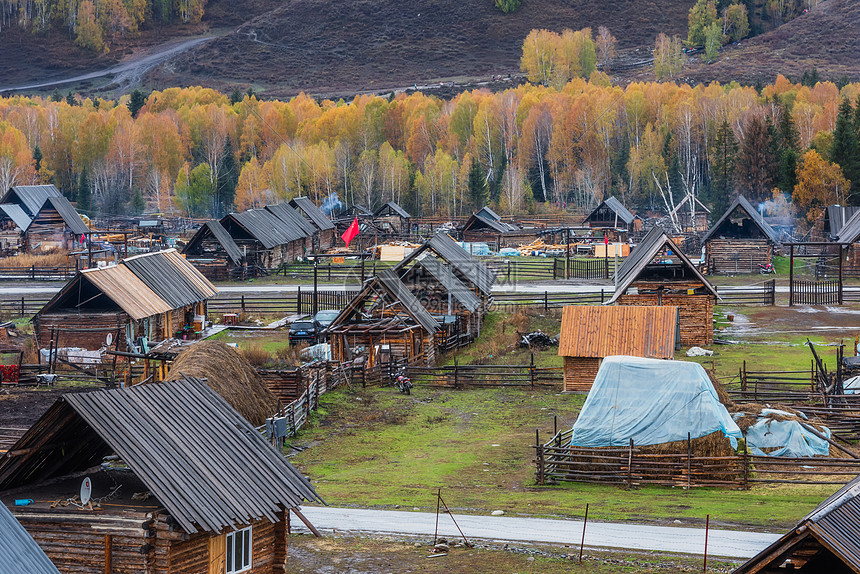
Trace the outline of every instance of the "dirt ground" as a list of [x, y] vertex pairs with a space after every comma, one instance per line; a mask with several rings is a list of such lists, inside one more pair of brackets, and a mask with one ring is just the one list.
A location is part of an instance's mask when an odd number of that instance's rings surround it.
[[[397, 573], [444, 574], [459, 572], [495, 574], [500, 573], [539, 574], [605, 574], [623, 572], [646, 574], [663, 574], [702, 571], [701, 559], [666, 556], [654, 553], [585, 553], [582, 565], [578, 561], [578, 548], [543, 547], [530, 545], [518, 547], [479, 543], [473, 548], [454, 548], [446, 555], [437, 556], [430, 551], [432, 540], [409, 540], [386, 537], [327, 537], [319, 539], [308, 536], [291, 536], [288, 543], [287, 571], [311, 574], [393, 574]], [[720, 561], [708, 561], [708, 570], [715, 573], [730, 572], [734, 565]]]
[[35, 390], [8, 386], [0, 386], [0, 427], [16, 427], [25, 428], [31, 426], [63, 393], [78, 392], [84, 392], [91, 389], [56, 388]]

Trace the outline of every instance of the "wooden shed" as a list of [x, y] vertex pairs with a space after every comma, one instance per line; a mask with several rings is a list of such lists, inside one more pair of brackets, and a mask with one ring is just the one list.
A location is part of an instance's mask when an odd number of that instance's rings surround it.
[[0, 248], [9, 249], [21, 248], [27, 250], [70, 249], [80, 242], [81, 236], [90, 231], [73, 206], [54, 185], [34, 185], [30, 186], [15, 186], [9, 189], [0, 200]]
[[810, 241], [818, 242], [835, 241], [838, 237], [842, 229], [849, 220], [860, 210], [860, 206], [851, 206], [831, 205], [826, 207], [822, 215], [814, 224], [810, 232]]
[[244, 263], [245, 258], [242, 250], [218, 220], [205, 222], [197, 231], [182, 250], [182, 254], [206, 277], [211, 280], [227, 280], [231, 278], [243, 278], [247, 275]]
[[608, 356], [623, 355], [662, 359], [674, 359], [674, 351], [680, 348], [679, 308], [672, 306], [565, 306], [563, 312], [558, 355], [564, 358], [564, 391], [589, 391], [604, 358]]
[[386, 269], [366, 281], [361, 290], [331, 323], [327, 330], [331, 347], [331, 359], [335, 362], [350, 362], [364, 356], [364, 367], [371, 368], [382, 362], [395, 361], [411, 364], [433, 365], [436, 358], [436, 335], [440, 328], [439, 323], [392, 270]]
[[[134, 347], [147, 347], [170, 337], [187, 325], [197, 329], [207, 312], [207, 301], [218, 292], [209, 281], [177, 252], [172, 250], [145, 254], [129, 258], [116, 265], [79, 271], [33, 318], [34, 336], [37, 348], [62, 347], [78, 347], [93, 352], [107, 347], [122, 351], [134, 351]], [[112, 342], [108, 345], [108, 334]]]
[[699, 233], [708, 231], [708, 219], [710, 211], [699, 199], [687, 194], [682, 201], [677, 204], [671, 214], [677, 221], [682, 233]]
[[315, 229], [313, 236], [313, 253], [321, 253], [326, 251], [336, 245], [336, 230], [335, 226], [322, 210], [317, 206], [308, 197], [297, 197], [290, 200], [289, 205], [300, 213]]
[[860, 572], [860, 476], [848, 483], [827, 499], [780, 538], [735, 570], [733, 574], [779, 574], [788, 572], [840, 574], [855, 574]]
[[[189, 378], [179, 381], [62, 396], [0, 461], [0, 495], [6, 503], [22, 496], [36, 501], [28, 506], [13, 506], [12, 512], [61, 572], [177, 574], [239, 573], [264, 574], [283, 573], [291, 512], [308, 524], [299, 510], [303, 501], [322, 501], [307, 480], [250, 424], [201, 380]], [[91, 502], [81, 505], [82, 480], [90, 483]]]
[[683, 253], [663, 229], [656, 225], [631, 252], [617, 272], [615, 292], [607, 304], [646, 306], [673, 306], [679, 308], [680, 339], [683, 346], [713, 344], [713, 304], [719, 297], [716, 290]]
[[625, 233], [641, 231], [642, 221], [632, 213], [615, 197], [607, 197], [584, 219], [583, 224], [593, 229], [601, 229], [609, 235], [610, 241], [620, 241]]
[[24, 232], [29, 226], [32, 219], [23, 209], [20, 205], [13, 203], [0, 204], [0, 251], [7, 254], [18, 251], [23, 245], [23, 236]]
[[391, 201], [379, 207], [373, 214], [373, 221], [375, 226], [386, 234], [401, 235], [409, 235], [411, 231], [411, 215], [395, 202]]
[[501, 217], [488, 207], [483, 207], [482, 209], [470, 216], [461, 229], [461, 234], [463, 241], [493, 243], [499, 248], [505, 247], [510, 243], [514, 245], [519, 245], [523, 231], [515, 224], [503, 221]]
[[706, 266], [710, 274], [759, 273], [760, 265], [771, 264], [775, 246], [779, 241], [778, 235], [744, 196], [739, 195], [724, 214], [702, 238], [702, 242], [706, 250]]
[[843, 273], [854, 276], [860, 273], [860, 209], [854, 213], [854, 214], [841, 228], [835, 241], [842, 245], [843, 269]]

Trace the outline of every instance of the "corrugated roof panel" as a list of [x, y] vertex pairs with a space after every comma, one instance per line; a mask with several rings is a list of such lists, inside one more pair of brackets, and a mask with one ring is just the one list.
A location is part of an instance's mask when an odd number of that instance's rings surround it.
[[448, 291], [453, 295], [462, 306], [471, 312], [475, 312], [480, 306], [480, 301], [474, 293], [469, 289], [455, 276], [451, 267], [445, 264], [436, 257], [430, 255], [426, 255], [418, 259], [418, 263]]
[[122, 261], [121, 265], [127, 267], [158, 296], [174, 309], [193, 304], [213, 297], [217, 292], [213, 285], [195, 268], [173, 249], [165, 251], [145, 254], [129, 258]]
[[315, 233], [316, 229], [310, 222], [301, 215], [291, 206], [287, 203], [279, 203], [281, 204], [270, 205], [265, 208], [284, 221], [290, 224], [301, 231], [306, 237], [310, 237]]
[[[62, 193], [53, 185], [22, 185], [20, 186], [14, 186], [8, 190], [0, 201], [0, 203], [20, 203], [26, 212], [31, 218], [36, 215], [49, 197], [62, 197]], [[18, 201], [14, 201], [16, 197]]]
[[[243, 257], [242, 253], [240, 249], [233, 239], [218, 220], [206, 222], [205, 227], [224, 249], [227, 255], [235, 265], [240, 265]], [[197, 233], [205, 232], [201, 230]]]
[[[134, 319], [138, 320], [171, 311], [172, 307], [140, 279], [136, 276], [132, 270], [121, 264], [109, 267], [84, 270], [80, 272], [81, 277], [91, 282], [106, 296]], [[76, 278], [71, 281], [81, 280]]]
[[565, 306], [563, 313], [558, 356], [602, 358], [613, 355], [629, 355], [649, 358], [672, 359], [676, 345], [678, 318], [678, 308], [670, 306]]
[[634, 221], [635, 217], [619, 200], [612, 196], [602, 201], [583, 221], [587, 222], [604, 206], [617, 214], [620, 219], [629, 225]]
[[304, 239], [307, 235], [292, 226], [287, 225], [284, 221], [265, 209], [254, 209], [231, 214], [225, 218], [231, 218], [262, 244], [264, 248], [269, 249], [295, 241]]
[[59, 574], [58, 570], [38, 545], [5, 505], [0, 502], [0, 557], [2, 557], [3, 565], [0, 569], [15, 574]]
[[48, 197], [33, 220], [34, 222], [42, 211], [50, 207], [55, 209], [71, 232], [77, 235], [82, 235], [90, 231], [78, 213], [68, 200], [64, 197]]
[[437, 331], [439, 327], [437, 322], [429, 312], [422, 306], [420, 302], [415, 296], [393, 271], [389, 269], [385, 269], [378, 273], [377, 278], [381, 285], [407, 312], [413, 319], [427, 331], [432, 333]]
[[398, 216], [404, 219], [410, 219], [411, 215], [407, 212], [398, 204], [396, 202], [390, 201], [381, 206], [373, 215], [377, 217], [387, 212], [388, 213], [396, 214]]
[[327, 230], [334, 229], [334, 225], [318, 207], [307, 197], [296, 197], [289, 201], [290, 205], [302, 211], [318, 229], [323, 231]]
[[31, 219], [21, 207], [17, 204], [11, 203], [0, 204], [0, 208], [16, 225], [22, 232], [30, 226]]

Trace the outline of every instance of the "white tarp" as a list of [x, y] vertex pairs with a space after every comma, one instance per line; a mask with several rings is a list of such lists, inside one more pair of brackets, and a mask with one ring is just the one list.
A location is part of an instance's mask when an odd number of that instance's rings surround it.
[[702, 437], [721, 430], [728, 437], [741, 438], [741, 431], [719, 399], [710, 379], [702, 366], [696, 363], [623, 356], [611, 356], [604, 359], [580, 414], [573, 428], [571, 445], [587, 447], [627, 446], [631, 437], [635, 445], [644, 446], [683, 440]]

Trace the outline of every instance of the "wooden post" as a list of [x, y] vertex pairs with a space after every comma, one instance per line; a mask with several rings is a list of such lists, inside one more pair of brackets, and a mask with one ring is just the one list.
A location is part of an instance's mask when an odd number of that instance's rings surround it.
[[582, 561], [584, 544], [586, 528], [588, 515], [589, 504], [587, 502], [583, 523], [583, 527], [582, 534], [580, 551], [579, 556], [579, 562], [581, 565]]
[[543, 446], [540, 442], [539, 435], [539, 431], [540, 430], [536, 429], [536, 446], [537, 454], [538, 472], [537, 481], [539, 485], [545, 485], [544, 464], [544, 459]]
[[23, 296], [21, 299], [21, 317], [24, 317], [25, 315], [25, 299]]
[[533, 351], [530, 355], [530, 364], [529, 368], [530, 384], [532, 389], [534, 389], [534, 385], [535, 381], [534, 372], [535, 367], [534, 364], [534, 356]]
[[838, 246], [839, 254], [838, 279], [838, 304], [841, 305], [843, 304], [843, 265], [842, 246], [840, 245]]
[[703, 573], [707, 571], [707, 548], [708, 544], [709, 524], [709, 513], [706, 517], [705, 541], [704, 550]]
[[566, 250], [565, 273], [565, 279], [570, 279], [570, 228], [566, 228]]
[[454, 365], [454, 389], [458, 388], [458, 362], [455, 356]]
[[548, 293], [549, 292], [545, 291], [544, 296], [544, 308], [545, 312], [548, 311]]
[[628, 489], [632, 488], [632, 471], [633, 449], [634, 443], [632, 437], [629, 440], [628, 465], [628, 470], [627, 485]]
[[744, 444], [743, 445], [744, 450], [743, 453], [743, 489], [748, 491], [749, 487], [748, 478], [749, 471], [748, 448], [746, 439], [746, 435], [744, 432], [743, 437]]
[[112, 535], [106, 534], [104, 539], [105, 549], [105, 559], [104, 568], [105, 574], [111, 574], [112, 570]]
[[245, 312], [245, 298], [244, 294], [242, 295], [241, 296], [241, 311], [244, 312]]
[[789, 280], [789, 306], [793, 306], [794, 302], [794, 286], [793, 273], [794, 251], [794, 246], [793, 243], [790, 247], [790, 257]]
[[689, 490], [691, 487], [691, 461], [692, 455], [691, 438], [691, 434], [692, 433], [688, 432], [687, 457], [687, 489]]
[[302, 296], [301, 287], [300, 284], [297, 288], [296, 297], [296, 312], [297, 314], [301, 314], [302, 304]]
[[741, 381], [742, 391], [746, 391], [747, 389], [746, 363], [746, 360], [743, 360], [741, 372]]
[[315, 256], [314, 261], [314, 287], [312, 303], [312, 314], [316, 315], [318, 308], [318, 274], [317, 259]]

